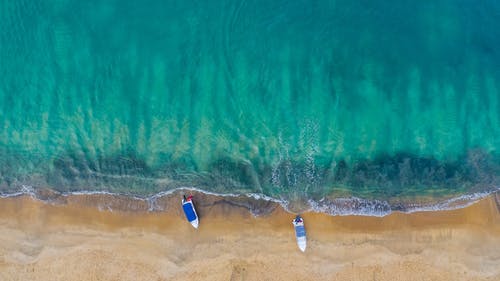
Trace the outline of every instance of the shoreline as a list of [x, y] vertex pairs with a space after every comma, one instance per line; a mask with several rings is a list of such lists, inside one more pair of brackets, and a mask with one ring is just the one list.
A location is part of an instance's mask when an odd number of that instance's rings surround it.
[[[159, 204], [166, 206], [163, 211], [147, 211], [148, 204], [113, 198], [112, 212], [105, 208], [106, 196], [86, 195], [65, 196], [65, 204], [48, 204], [27, 195], [0, 199], [0, 235], [5, 238], [0, 244], [0, 279], [5, 280], [408, 280], [499, 280], [500, 274], [500, 195], [496, 193], [468, 207], [454, 210], [407, 213], [395, 212], [384, 217], [362, 216], [330, 216], [322, 213], [308, 212], [303, 214], [308, 238], [308, 247], [305, 253], [300, 252], [295, 242], [291, 221], [294, 217], [278, 204], [260, 201], [233, 200], [200, 194], [195, 195], [195, 203], [200, 216], [200, 228], [196, 231], [184, 219], [177, 194], [160, 198]], [[252, 208], [266, 211], [256, 216], [249, 212]]]
[[[500, 189], [438, 198], [433, 198], [425, 196], [412, 198], [413, 202], [403, 198], [394, 202], [376, 199], [367, 199], [356, 197], [336, 197], [332, 194], [317, 201], [310, 199], [300, 199], [296, 201], [288, 201], [284, 199], [279, 199], [258, 193], [236, 194], [229, 193], [225, 194], [202, 190], [202, 189], [186, 187], [173, 189], [144, 197], [132, 194], [113, 193], [106, 191], [87, 191], [61, 192], [48, 188], [34, 188], [24, 185], [22, 191], [9, 194], [0, 194], [0, 199], [28, 196], [49, 204], [66, 204], [81, 196], [92, 196], [96, 201], [87, 200], [88, 205], [113, 210], [112, 206], [117, 207], [121, 211], [165, 211], [166, 198], [183, 194], [196, 194], [204, 199], [210, 198], [209, 201], [216, 201], [221, 200], [249, 206], [249, 211], [256, 216], [267, 211], [262, 211], [251, 207], [258, 201], [257, 205], [280, 205], [283, 209], [292, 214], [298, 214], [306, 212], [315, 212], [333, 216], [366, 216], [383, 217], [395, 213], [402, 213], [409, 214], [417, 212], [440, 211], [447, 211], [465, 208], [487, 197], [500, 193]], [[128, 206], [134, 206], [129, 210], [127, 210]]]

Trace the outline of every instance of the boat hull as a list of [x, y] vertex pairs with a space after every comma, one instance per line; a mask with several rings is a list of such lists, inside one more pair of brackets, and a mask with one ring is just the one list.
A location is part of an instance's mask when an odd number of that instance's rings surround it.
[[190, 221], [190, 222], [193, 227], [197, 229], [199, 225], [199, 223], [198, 219], [194, 219], [196, 220]]
[[183, 205], [182, 203], [184, 213], [187, 219], [193, 227], [197, 229], [199, 225], [199, 221], [198, 216], [195, 209], [194, 204], [193, 205], [192, 201], [184, 201], [183, 199]]
[[302, 252], [305, 252], [307, 245], [307, 241], [305, 229], [303, 221], [298, 222], [294, 221], [293, 222], [293, 223], [295, 230], [296, 241], [299, 248]]
[[307, 246], [307, 242], [306, 237], [297, 237], [297, 244], [299, 248], [302, 252], [305, 252]]

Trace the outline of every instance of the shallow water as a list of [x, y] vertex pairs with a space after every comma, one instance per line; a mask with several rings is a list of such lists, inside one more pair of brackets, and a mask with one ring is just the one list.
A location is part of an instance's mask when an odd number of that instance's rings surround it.
[[407, 203], [422, 197], [441, 199], [495, 190], [500, 186], [500, 64], [500, 5], [495, 1], [436, 1], [432, 3], [348, 1], [204, 1], [193, 3], [182, 1], [7, 1], [0, 5], [0, 188], [2, 194], [18, 192], [23, 186], [50, 187], [59, 191], [105, 191], [147, 196], [185, 186], [221, 193], [255, 193], [300, 203], [355, 197], [371, 200]]

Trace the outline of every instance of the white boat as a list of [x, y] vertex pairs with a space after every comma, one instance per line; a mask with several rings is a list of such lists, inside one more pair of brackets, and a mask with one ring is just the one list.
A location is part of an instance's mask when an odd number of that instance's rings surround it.
[[187, 199], [184, 195], [182, 202], [182, 205], [184, 213], [187, 219], [191, 224], [193, 227], [197, 229], [199, 225], [199, 220], [194, 205], [192, 201], [192, 195], [190, 195]]
[[297, 244], [300, 250], [303, 252], [305, 251], [307, 245], [306, 234], [304, 224], [304, 220], [299, 216], [301, 215], [297, 215], [293, 222]]

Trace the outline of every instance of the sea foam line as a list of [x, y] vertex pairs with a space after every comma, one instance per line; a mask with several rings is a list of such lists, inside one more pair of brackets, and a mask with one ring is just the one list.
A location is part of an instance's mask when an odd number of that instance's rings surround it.
[[495, 191], [489, 192], [480, 192], [469, 194], [460, 195], [460, 196], [448, 199], [444, 201], [426, 205], [411, 207], [411, 210], [407, 212], [405, 211], [404, 213], [422, 212], [429, 211], [452, 210], [460, 209], [465, 208], [494, 193], [500, 190], [500, 188]]
[[[371, 200], [355, 197], [336, 198], [329, 200], [322, 198], [320, 201], [308, 200], [310, 207], [307, 211], [322, 213], [334, 216], [346, 216], [353, 215], [382, 217], [390, 214], [394, 212], [409, 213], [431, 211], [439, 211], [460, 209], [467, 207], [488, 196], [496, 192], [500, 191], [500, 187], [489, 191], [461, 195], [445, 200], [430, 204], [416, 204], [408, 206], [406, 210], [392, 210], [391, 206], [387, 201], [379, 200]], [[124, 196], [135, 200], [146, 201], [148, 204], [148, 211], [163, 211], [163, 209], [156, 204], [156, 200], [180, 191], [192, 191], [214, 196], [234, 198], [239, 197], [245, 197], [254, 199], [267, 201], [279, 204], [284, 210], [290, 213], [296, 213], [289, 208], [289, 201], [268, 196], [263, 194], [255, 193], [240, 194], [232, 193], [220, 193], [208, 191], [193, 187], [180, 187], [174, 189], [157, 193], [146, 197], [142, 197], [125, 193], [115, 193], [107, 191], [80, 191], [64, 192], [58, 193], [62, 196], [95, 195]], [[18, 197], [19, 196], [28, 195], [34, 199], [49, 203], [51, 202], [37, 197], [34, 187], [23, 184], [21, 190], [16, 192], [6, 194], [0, 192], [0, 198]], [[112, 211], [108, 206], [108, 210]]]
[[[115, 193], [107, 191], [83, 191], [57, 192], [62, 196], [66, 197], [70, 196], [89, 195], [99, 195], [120, 196], [124, 196], [135, 200], [146, 201], [149, 206], [148, 211], [163, 211], [163, 209], [156, 205], [156, 200], [180, 191], [192, 191], [214, 196], [234, 198], [244, 196], [242, 197], [252, 198], [256, 200], [263, 200], [279, 204], [286, 210], [290, 212], [287, 208], [288, 204], [287, 200], [281, 200], [263, 194], [253, 193], [242, 194], [230, 193], [220, 193], [208, 191], [193, 187], [179, 187], [177, 188], [161, 192], [145, 197], [141, 197], [136, 195], [125, 193]], [[28, 195], [34, 199], [45, 202], [50, 203], [52, 202], [40, 199], [36, 195], [35, 189], [32, 186], [22, 185], [22, 189], [17, 192], [5, 194], [6, 193], [0, 193], [0, 198], [18, 197], [19, 196]]]

